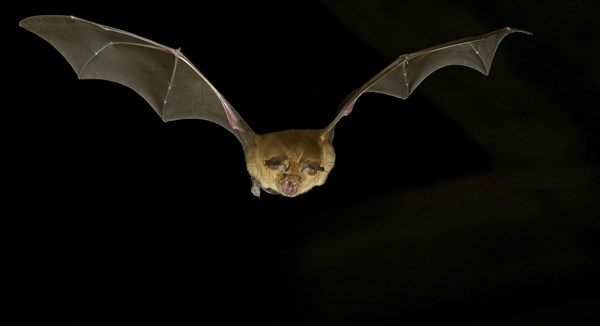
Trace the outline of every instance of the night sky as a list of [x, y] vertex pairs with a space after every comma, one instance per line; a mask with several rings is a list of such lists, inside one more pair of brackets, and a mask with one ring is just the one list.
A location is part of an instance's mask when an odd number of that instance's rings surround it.
[[[0, 296], [4, 301], [1, 323], [11, 325], [130, 325], [134, 324], [191, 325], [592, 325], [600, 319], [595, 311], [600, 304], [600, 166], [597, 98], [599, 91], [599, 6], [596, 1], [544, 1], [542, 6], [526, 1], [220, 1], [172, 2], [160, 6], [116, 1], [10, 1], [1, 12], [3, 29], [11, 42], [4, 42], [4, 81], [0, 170], [2, 214], [0, 221]], [[352, 113], [340, 122], [335, 132], [336, 166], [324, 185], [296, 198], [251, 194], [241, 146], [231, 132], [203, 119], [163, 122], [142, 97], [122, 85], [96, 80], [79, 81], [66, 60], [43, 39], [17, 26], [21, 18], [44, 14], [72, 15], [133, 33], [183, 51], [258, 134], [279, 130], [324, 128], [335, 116], [337, 107], [347, 94], [356, 89], [400, 55], [464, 37], [480, 35], [507, 26], [529, 29], [534, 35], [511, 34], [500, 43], [489, 77], [464, 67], [446, 67], [427, 78], [407, 101], [373, 93], [361, 96]]]

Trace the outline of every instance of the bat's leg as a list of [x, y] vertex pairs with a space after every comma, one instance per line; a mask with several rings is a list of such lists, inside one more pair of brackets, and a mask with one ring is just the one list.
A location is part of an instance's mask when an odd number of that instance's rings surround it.
[[252, 182], [251, 193], [255, 196], [260, 198], [261, 185], [259, 181], [253, 177], [252, 178]]

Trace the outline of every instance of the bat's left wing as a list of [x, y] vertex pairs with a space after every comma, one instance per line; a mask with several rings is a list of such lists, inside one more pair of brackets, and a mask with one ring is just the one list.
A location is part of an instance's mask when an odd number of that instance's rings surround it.
[[488, 75], [497, 47], [504, 37], [515, 32], [531, 34], [531, 32], [515, 28], [507, 27], [502, 29], [479, 36], [461, 39], [409, 54], [402, 55], [362, 86], [347, 96], [342, 103], [336, 117], [322, 132], [322, 138], [333, 139], [333, 132], [336, 125], [341, 118], [351, 113], [356, 102], [361, 95], [367, 92], [380, 93], [406, 99], [422, 81], [435, 71], [443, 67], [453, 65], [460, 65], [472, 68], [484, 74]]
[[[144, 98], [160, 116], [165, 121], [181, 119], [201, 119], [217, 123], [234, 134], [242, 144], [245, 152], [251, 144], [254, 133], [237, 112], [198, 69], [180, 51], [128, 32], [72, 16], [44, 15], [28, 17], [22, 20], [19, 25], [45, 39], [65, 57], [80, 79], [98, 79], [112, 81], [131, 88]], [[118, 111], [111, 108], [108, 113], [118, 116]]]

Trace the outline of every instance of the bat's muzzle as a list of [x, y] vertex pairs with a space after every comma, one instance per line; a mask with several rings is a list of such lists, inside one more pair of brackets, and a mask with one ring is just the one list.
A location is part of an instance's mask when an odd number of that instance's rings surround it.
[[298, 176], [293, 176], [289, 175], [287, 176], [286, 176], [281, 185], [281, 190], [284, 195], [289, 196], [293, 196], [297, 194], [299, 188], [300, 182], [300, 177]]

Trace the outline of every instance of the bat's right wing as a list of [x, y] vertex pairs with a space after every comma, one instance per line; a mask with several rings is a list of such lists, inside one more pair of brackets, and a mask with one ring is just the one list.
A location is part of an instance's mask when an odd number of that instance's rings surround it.
[[[112, 81], [133, 89], [148, 102], [164, 121], [183, 119], [201, 119], [214, 122], [229, 130], [239, 139], [245, 152], [252, 140], [253, 131], [227, 101], [206, 78], [179, 50], [168, 47], [125, 31], [102, 25], [71, 16], [46, 15], [29, 17], [22, 20], [19, 25], [45, 39], [63, 55], [74, 69], [80, 79], [98, 79]], [[118, 110], [110, 109], [111, 114], [118, 114]]]
[[336, 117], [322, 132], [322, 138], [333, 139], [333, 133], [335, 126], [341, 118], [351, 113], [356, 102], [361, 95], [367, 92], [380, 93], [406, 99], [422, 81], [435, 71], [443, 67], [453, 65], [460, 65], [472, 68], [488, 76], [497, 47], [504, 37], [515, 32], [531, 34], [531, 32], [515, 28], [507, 27], [502, 29], [479, 36], [461, 39], [409, 54], [402, 55], [362, 86], [347, 96], [342, 103]]

